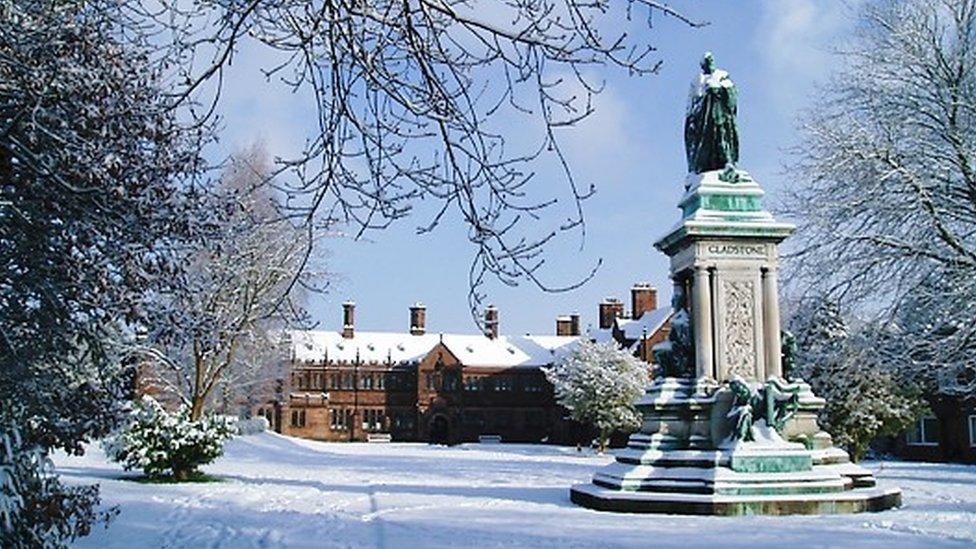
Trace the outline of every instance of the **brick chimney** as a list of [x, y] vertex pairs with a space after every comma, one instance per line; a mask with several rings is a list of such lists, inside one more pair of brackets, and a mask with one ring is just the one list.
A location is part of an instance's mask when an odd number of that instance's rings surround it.
[[639, 319], [645, 312], [657, 309], [657, 290], [649, 283], [635, 283], [631, 290], [632, 306], [631, 310], [633, 319]]
[[574, 313], [570, 315], [559, 316], [556, 320], [556, 336], [580, 336], [580, 317], [578, 313]]
[[556, 336], [570, 336], [572, 331], [571, 317], [567, 316], [558, 316], [556, 319]]
[[614, 297], [607, 297], [599, 305], [599, 329], [609, 329], [613, 327], [615, 318], [623, 315], [624, 306], [622, 302], [618, 299]]
[[422, 303], [418, 302], [410, 307], [410, 333], [413, 335], [425, 335], [426, 306]]
[[354, 337], [354, 323], [355, 303], [352, 301], [347, 301], [342, 304], [343, 310], [343, 324], [342, 337], [348, 339]]
[[498, 336], [498, 311], [493, 305], [489, 305], [485, 311], [485, 332], [487, 337], [491, 339], [496, 339]]

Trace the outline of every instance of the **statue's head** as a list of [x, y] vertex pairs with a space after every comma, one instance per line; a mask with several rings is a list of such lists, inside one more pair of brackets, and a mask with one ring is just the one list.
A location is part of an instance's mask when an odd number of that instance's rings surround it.
[[711, 52], [705, 52], [700, 65], [704, 74], [708, 74], [712, 73], [715, 69], [715, 64], [713, 56]]
[[736, 375], [729, 382], [729, 388], [736, 400], [747, 401], [751, 395], [751, 390], [748, 384], [740, 376]]

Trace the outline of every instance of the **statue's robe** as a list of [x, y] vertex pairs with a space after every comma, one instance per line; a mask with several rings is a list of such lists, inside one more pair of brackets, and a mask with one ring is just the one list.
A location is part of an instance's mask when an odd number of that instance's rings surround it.
[[738, 162], [738, 136], [736, 120], [737, 110], [737, 91], [726, 71], [716, 69], [712, 73], [699, 75], [698, 81], [692, 83], [685, 123], [685, 142], [689, 173], [699, 173], [714, 170], [721, 170]]

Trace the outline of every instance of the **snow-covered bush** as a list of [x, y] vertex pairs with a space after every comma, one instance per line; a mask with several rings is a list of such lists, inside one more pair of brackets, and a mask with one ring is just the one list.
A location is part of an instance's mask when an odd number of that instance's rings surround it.
[[594, 426], [598, 431], [599, 449], [603, 451], [612, 432], [616, 430], [633, 430], [641, 425], [641, 417], [633, 404], [641, 396], [649, 378], [647, 367], [627, 351], [618, 347], [614, 342], [596, 343], [583, 339], [574, 350], [545, 371], [547, 379], [553, 384], [557, 401], [568, 410], [574, 420]]
[[148, 477], [158, 477], [169, 473], [177, 480], [187, 480], [197, 473], [198, 467], [211, 462], [222, 454], [224, 442], [233, 436], [234, 430], [232, 423], [225, 417], [207, 413], [198, 420], [191, 421], [188, 407], [183, 407], [175, 412], [166, 411], [153, 397], [145, 396], [137, 403], [132, 412], [128, 424], [117, 433], [103, 442], [104, 451], [113, 460], [122, 463], [126, 470], [141, 469]]

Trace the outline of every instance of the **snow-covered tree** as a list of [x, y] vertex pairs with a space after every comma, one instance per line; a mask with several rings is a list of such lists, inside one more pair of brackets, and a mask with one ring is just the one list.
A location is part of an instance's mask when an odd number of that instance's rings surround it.
[[185, 406], [174, 412], [168, 411], [152, 397], [144, 396], [135, 406], [126, 424], [116, 433], [103, 441], [103, 447], [108, 457], [123, 464], [125, 470], [140, 469], [149, 477], [158, 477], [169, 474], [177, 481], [186, 481], [199, 474], [199, 467], [213, 461], [223, 453], [223, 444], [234, 434], [234, 428], [229, 418], [211, 413], [193, 419], [189, 408]]
[[611, 341], [599, 343], [581, 339], [577, 347], [550, 367], [545, 370], [546, 378], [553, 384], [557, 402], [568, 410], [573, 420], [595, 427], [598, 432], [598, 440], [600, 451], [604, 450], [611, 434], [618, 430], [634, 430], [641, 425], [642, 419], [635, 407], [635, 402], [642, 394], [649, 380], [648, 367], [629, 352]]
[[792, 374], [807, 381], [817, 395], [823, 397], [827, 403], [820, 417], [820, 423], [839, 445], [847, 449], [854, 461], [860, 460], [875, 438], [898, 434], [910, 425], [921, 412], [923, 403], [915, 386], [899, 378], [899, 367], [887, 361], [874, 343], [877, 339], [867, 325], [852, 330], [835, 303], [819, 300], [803, 304], [790, 319], [790, 327], [796, 337], [797, 345], [796, 366]]
[[89, 530], [98, 493], [65, 488], [53, 478], [46, 456], [54, 448], [80, 453], [83, 442], [107, 433], [119, 418], [130, 380], [126, 359], [159, 284], [177, 267], [170, 252], [183, 212], [193, 203], [182, 190], [192, 187], [202, 164], [198, 153], [208, 128], [185, 129], [167, 106], [167, 89], [161, 81], [161, 66], [151, 62], [145, 44], [123, 41], [115, 2], [28, 2], [0, 0], [0, 266], [0, 439], [21, 442], [4, 448], [6, 462], [16, 465], [1, 468], [4, 488], [3, 547], [60, 545]]
[[207, 237], [185, 247], [183, 255], [185, 266], [167, 294], [167, 307], [161, 308], [153, 318], [146, 348], [139, 356], [143, 361], [143, 381], [189, 407], [191, 420], [196, 420], [218, 400], [234, 400], [276, 374], [272, 367], [286, 357], [276, 356], [279, 349], [269, 331], [302, 320], [303, 313], [292, 298], [295, 284], [312, 287], [316, 265], [309, 265], [309, 234], [281, 216], [273, 194], [266, 185], [267, 167], [261, 147], [256, 147], [233, 158], [220, 183], [207, 198], [212, 209], [220, 212], [204, 233]]
[[899, 338], [883, 338], [874, 343], [900, 363], [915, 363], [914, 375], [921, 381], [935, 380], [931, 390], [962, 395], [976, 395], [976, 357], [972, 343], [976, 337], [976, 217], [976, 0], [889, 0], [863, 4], [853, 40], [839, 47], [838, 71], [826, 85], [802, 126], [802, 136], [791, 171], [796, 186], [782, 204], [801, 221], [790, 263], [794, 281], [813, 295], [824, 294], [883, 322], [897, 319], [894, 325], [875, 332], [880, 335], [899, 331]]

